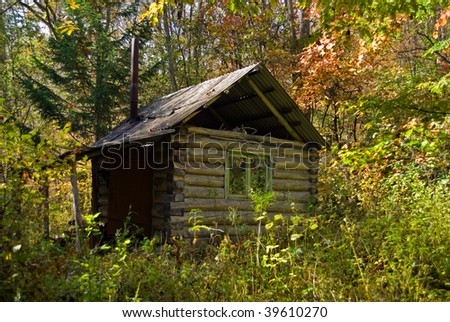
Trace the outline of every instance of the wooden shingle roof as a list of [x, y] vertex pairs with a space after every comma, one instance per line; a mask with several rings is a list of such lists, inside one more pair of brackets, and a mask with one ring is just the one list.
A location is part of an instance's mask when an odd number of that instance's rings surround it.
[[[297, 139], [299, 138], [305, 142], [313, 142], [321, 146], [325, 145], [325, 141], [286, 92], [266, 68], [259, 63], [178, 91], [155, 100], [146, 106], [140, 109], [138, 119], [134, 120], [127, 119], [105, 136], [93, 144], [89, 149], [96, 149], [109, 145], [121, 144], [134, 141], [159, 137], [176, 131], [176, 126], [191, 118], [193, 122], [213, 123], [222, 121], [231, 126], [246, 126], [254, 128], [262, 135], [269, 133], [281, 138]], [[210, 117], [202, 120], [200, 115], [196, 120], [195, 116], [201, 112], [210, 109], [214, 109], [215, 120]], [[267, 107], [268, 103], [275, 109], [275, 113]]]

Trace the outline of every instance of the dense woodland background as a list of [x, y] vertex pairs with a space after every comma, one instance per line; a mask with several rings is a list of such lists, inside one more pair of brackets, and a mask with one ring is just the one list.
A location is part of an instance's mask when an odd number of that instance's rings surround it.
[[[450, 32], [447, 22], [450, 17], [450, 2], [442, 0], [378, 1], [215, 0], [137, 1], [46, 0], [0, 1], [0, 129], [1, 141], [0, 222], [0, 300], [8, 301], [304, 301], [450, 301], [450, 115]], [[58, 154], [87, 145], [107, 132], [127, 115], [129, 96], [130, 39], [140, 36], [140, 101], [142, 105], [162, 95], [259, 61], [263, 61], [331, 145], [323, 153], [320, 174], [319, 204], [306, 213], [292, 209], [292, 213], [265, 219], [265, 211], [273, 195], [252, 195], [256, 219], [262, 221], [265, 233], [239, 236], [233, 241], [225, 234], [213, 236], [212, 245], [194, 245], [178, 239], [161, 248], [157, 240], [136, 240], [126, 229], [117, 234], [115, 242], [76, 249], [75, 228], [67, 223], [73, 219], [70, 182], [71, 156], [59, 161]], [[99, 230], [90, 211], [90, 173], [88, 161], [78, 161], [78, 176], [82, 212], [88, 225], [79, 235], [87, 240]], [[230, 217], [239, 226], [231, 208]]]

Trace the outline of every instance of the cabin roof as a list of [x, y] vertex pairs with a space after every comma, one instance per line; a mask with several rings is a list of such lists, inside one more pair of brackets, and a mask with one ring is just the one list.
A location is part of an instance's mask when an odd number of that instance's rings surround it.
[[[190, 124], [208, 127], [204, 124], [212, 125], [216, 128], [231, 127], [241, 127], [254, 129], [258, 134], [265, 135], [269, 133], [279, 138], [292, 139], [292, 133], [286, 129], [286, 124], [281, 124], [279, 120], [255, 92], [249, 82], [253, 82], [273, 105], [286, 121], [289, 127], [305, 142], [313, 142], [323, 146], [325, 141], [291, 98], [266, 68], [262, 64], [258, 63], [187, 88], [178, 91], [155, 100], [146, 106], [140, 109], [136, 120], [127, 119], [105, 136], [94, 143], [89, 149], [96, 149], [101, 147], [146, 139], [156, 138], [176, 131], [177, 126], [189, 120]], [[209, 111], [206, 113], [199, 113], [203, 111]]]

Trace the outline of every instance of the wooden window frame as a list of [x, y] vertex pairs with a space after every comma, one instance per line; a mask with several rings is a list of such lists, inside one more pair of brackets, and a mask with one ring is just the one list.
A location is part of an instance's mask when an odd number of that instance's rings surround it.
[[226, 152], [225, 169], [225, 199], [247, 199], [250, 187], [251, 181], [251, 162], [246, 162], [245, 175], [245, 186], [247, 193], [242, 195], [238, 194], [232, 194], [230, 191], [230, 179], [231, 161], [232, 157], [236, 157], [249, 159], [253, 159], [256, 157], [265, 161], [265, 170], [266, 182], [265, 191], [272, 191], [272, 163], [271, 155], [267, 153], [245, 152], [232, 150]]

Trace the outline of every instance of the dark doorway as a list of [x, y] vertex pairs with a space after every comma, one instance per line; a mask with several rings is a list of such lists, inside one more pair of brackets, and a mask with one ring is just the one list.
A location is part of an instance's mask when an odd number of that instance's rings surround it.
[[108, 218], [106, 229], [107, 235], [114, 235], [117, 230], [123, 228], [128, 216], [130, 224], [128, 228], [133, 232], [142, 233], [147, 236], [152, 235], [152, 217], [153, 195], [153, 172], [147, 161], [148, 153], [148, 149], [144, 147], [132, 147], [121, 150], [121, 161], [116, 168], [110, 171], [109, 182], [109, 195]]

